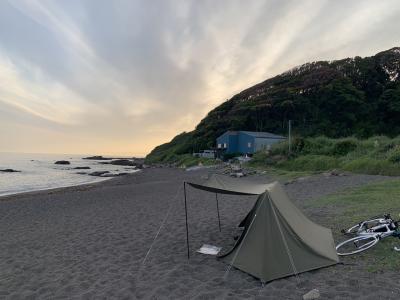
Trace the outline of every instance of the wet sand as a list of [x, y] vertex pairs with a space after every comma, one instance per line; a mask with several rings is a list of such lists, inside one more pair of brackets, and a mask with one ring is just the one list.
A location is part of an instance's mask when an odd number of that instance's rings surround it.
[[[392, 272], [368, 273], [365, 265], [352, 264], [338, 265], [274, 281], [263, 286], [257, 279], [234, 268], [226, 275], [227, 265], [211, 256], [196, 254], [196, 250], [206, 243], [221, 246], [227, 250], [234, 244], [233, 236], [237, 234], [236, 226], [255, 202], [255, 197], [220, 196], [220, 206], [222, 233], [218, 229], [215, 195], [188, 188], [188, 204], [191, 259], [187, 260], [186, 252], [185, 219], [182, 185], [183, 180], [201, 181], [212, 169], [186, 172], [178, 169], [146, 169], [138, 173], [96, 184], [4, 197], [0, 198], [0, 299], [189, 299], [302, 299], [302, 295], [314, 288], [320, 289], [321, 299], [398, 299], [400, 295], [400, 274]], [[306, 199], [319, 197], [349, 187], [386, 179], [378, 176], [353, 175], [342, 177], [326, 177], [320, 175], [284, 186], [295, 203], [300, 209]], [[314, 222], [329, 226], [329, 211], [307, 207], [304, 211]], [[256, 176], [257, 180], [270, 180]], [[152, 243], [158, 231], [157, 239]]]

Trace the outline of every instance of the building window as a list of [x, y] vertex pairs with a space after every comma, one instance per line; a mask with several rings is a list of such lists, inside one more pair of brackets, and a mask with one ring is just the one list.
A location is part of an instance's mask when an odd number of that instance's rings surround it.
[[252, 143], [250, 142], [249, 141], [247, 145], [249, 149], [250, 148], [252, 147]]
[[218, 143], [218, 147], [219, 149], [223, 146], [222, 145], [221, 143]]
[[227, 148], [227, 143], [224, 143], [224, 148]]

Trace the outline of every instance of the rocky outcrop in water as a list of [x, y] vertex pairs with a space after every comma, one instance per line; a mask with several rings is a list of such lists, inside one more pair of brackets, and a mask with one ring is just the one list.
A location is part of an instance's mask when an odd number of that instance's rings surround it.
[[70, 165], [70, 162], [65, 160], [59, 160], [61, 161], [56, 161], [55, 164], [60, 165]]
[[142, 169], [143, 167], [143, 161], [141, 160], [135, 161], [137, 160], [123, 159], [115, 159], [109, 162], [99, 162], [99, 164], [108, 165], [127, 166], [134, 167], [138, 169]]
[[101, 177], [114, 177], [121, 176], [129, 174], [130, 173], [123, 172], [121, 173], [114, 173], [112, 174], [110, 173], [102, 175]]
[[[126, 172], [116, 173], [111, 173], [108, 171], [96, 171], [94, 172], [93, 172], [86, 174], [92, 176], [105, 177], [115, 177], [130, 174]], [[85, 174], [87, 173], [81, 172], [76, 173], [79, 174]]]
[[88, 175], [93, 176], [101, 176], [105, 174], [107, 174], [110, 172], [108, 171], [94, 171], [96, 172], [88, 173]]
[[20, 172], [22, 171], [11, 169], [3, 169], [1, 170], [0, 171], [0, 172], [9, 173]]
[[106, 158], [102, 156], [92, 156], [88, 157], [85, 157], [81, 159], [90, 160], [110, 160], [113, 158]]
[[112, 165], [127, 166], [136, 166], [135, 162], [131, 160], [127, 159], [115, 159], [117, 160], [112, 160], [112, 161], [108, 163]]

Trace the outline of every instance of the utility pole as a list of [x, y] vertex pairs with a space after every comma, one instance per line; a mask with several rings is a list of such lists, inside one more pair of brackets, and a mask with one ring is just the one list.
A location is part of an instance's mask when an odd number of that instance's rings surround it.
[[288, 123], [288, 134], [289, 150], [289, 156], [291, 153], [291, 120], [289, 120]]

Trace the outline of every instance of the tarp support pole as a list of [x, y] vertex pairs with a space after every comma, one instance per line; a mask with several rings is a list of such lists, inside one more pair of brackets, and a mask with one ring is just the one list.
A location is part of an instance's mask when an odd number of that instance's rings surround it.
[[219, 206], [218, 199], [218, 195], [219, 194], [215, 193], [216, 201], [217, 210], [218, 220], [219, 230], [221, 233], [221, 224], [220, 219]]
[[186, 182], [184, 182], [184, 194], [185, 212], [186, 230], [186, 235], [187, 253], [187, 258], [189, 259], [190, 256], [189, 251], [189, 239], [188, 224], [188, 220], [187, 205], [186, 188]]

